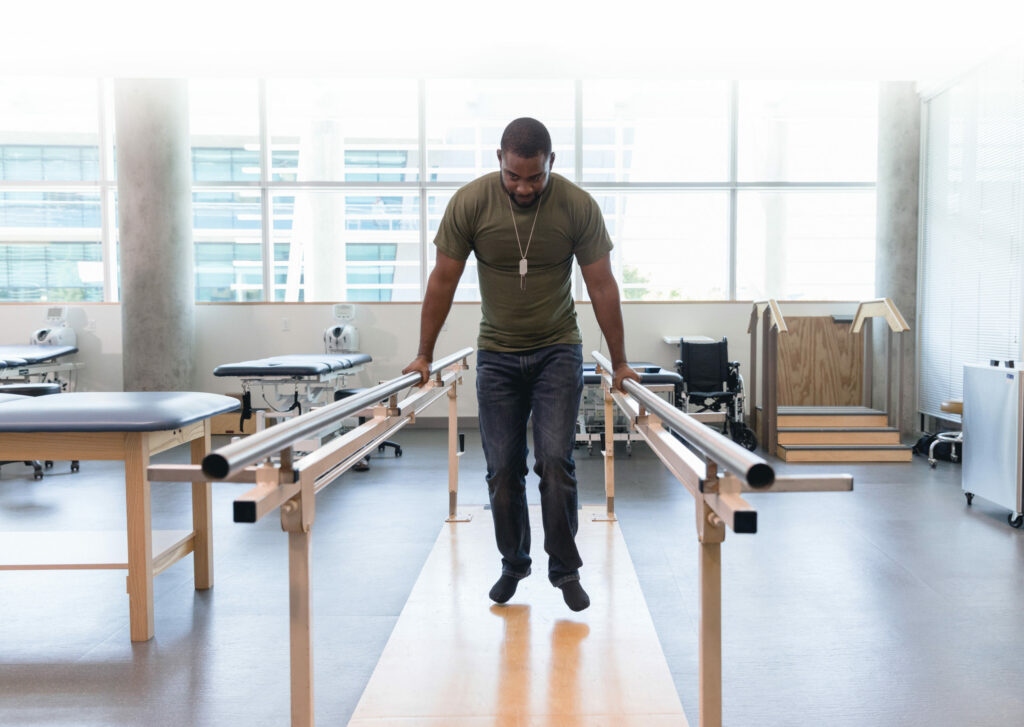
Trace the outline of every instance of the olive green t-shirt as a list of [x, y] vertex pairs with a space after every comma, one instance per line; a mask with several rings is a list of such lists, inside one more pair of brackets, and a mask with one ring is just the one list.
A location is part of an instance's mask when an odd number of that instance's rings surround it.
[[[597, 262], [613, 248], [598, 203], [588, 193], [560, 175], [552, 174], [539, 202], [525, 209], [512, 205], [500, 182], [500, 171], [485, 175], [459, 189], [449, 202], [434, 241], [440, 251], [452, 258], [464, 262], [472, 252], [476, 256], [482, 307], [478, 344], [479, 349], [504, 352], [529, 350], [560, 343], [582, 343], [572, 296], [571, 277], [573, 256], [581, 266]], [[529, 266], [522, 289], [519, 271], [521, 255], [513, 225], [513, 215]], [[537, 224], [527, 250], [535, 215]]]

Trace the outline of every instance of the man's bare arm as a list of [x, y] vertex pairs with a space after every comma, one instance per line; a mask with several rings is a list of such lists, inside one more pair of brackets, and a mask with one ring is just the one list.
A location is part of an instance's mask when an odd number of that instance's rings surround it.
[[451, 307], [454, 295], [465, 266], [465, 261], [456, 260], [437, 250], [435, 266], [429, 278], [421, 313], [420, 337], [416, 358], [401, 372], [405, 374], [415, 371], [421, 374], [421, 383], [425, 383], [429, 378], [429, 366], [433, 359], [434, 346]]
[[613, 369], [614, 388], [621, 389], [621, 383], [624, 378], [629, 378], [639, 381], [639, 377], [628, 365], [625, 350], [623, 324], [620, 303], [619, 289], [612, 273], [609, 254], [597, 261], [581, 267], [581, 272], [589, 294], [597, 321], [606, 339]]

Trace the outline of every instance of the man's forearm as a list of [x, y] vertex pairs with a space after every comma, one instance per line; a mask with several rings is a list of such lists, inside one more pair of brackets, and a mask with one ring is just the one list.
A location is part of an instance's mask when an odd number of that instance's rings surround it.
[[598, 289], [591, 291], [591, 300], [596, 319], [607, 342], [610, 359], [613, 366], [626, 363], [623, 324], [618, 287], [613, 281], [610, 285], [604, 285]]
[[448, 290], [447, 286], [439, 285], [434, 279], [429, 280], [421, 312], [420, 338], [416, 356], [423, 356], [432, 360], [435, 345], [440, 332], [450, 310], [454, 294], [454, 289]]

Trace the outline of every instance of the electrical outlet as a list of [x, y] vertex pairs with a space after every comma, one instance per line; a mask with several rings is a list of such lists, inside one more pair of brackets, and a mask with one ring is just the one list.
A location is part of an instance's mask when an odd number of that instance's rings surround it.
[[281, 318], [281, 331], [290, 331], [290, 323], [289, 318]]
[[88, 319], [86, 327], [86, 331], [92, 331], [92, 332], [96, 331], [96, 323], [95, 319]]

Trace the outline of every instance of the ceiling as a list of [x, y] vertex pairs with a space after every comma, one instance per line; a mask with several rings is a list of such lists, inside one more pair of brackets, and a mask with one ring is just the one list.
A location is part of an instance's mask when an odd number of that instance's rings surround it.
[[563, 77], [787, 78], [846, 78], [942, 82], [956, 76], [1020, 38], [1024, 22], [1024, 0], [972, 0], [970, 4], [945, 0], [774, 1], [733, 0], [727, 3], [655, 0], [530, 1], [486, 5], [480, 0], [365, 0], [358, 5], [340, 0], [178, 0], [160, 3], [143, 0], [96, 0], [92, 3], [51, 0], [45, 3], [19, 2], [0, 11], [6, 29], [0, 49], [0, 75], [203, 76], [264, 75], [325, 75], [431, 77]]

